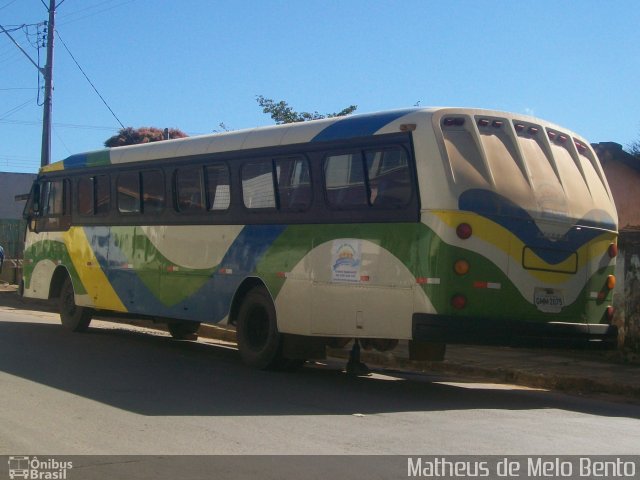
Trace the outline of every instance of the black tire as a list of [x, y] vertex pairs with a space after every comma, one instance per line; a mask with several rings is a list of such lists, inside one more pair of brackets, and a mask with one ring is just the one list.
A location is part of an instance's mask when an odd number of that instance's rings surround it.
[[62, 325], [67, 329], [74, 332], [84, 332], [88, 329], [92, 316], [92, 309], [75, 305], [75, 295], [71, 280], [68, 276], [65, 280], [60, 292], [59, 305], [60, 316]]
[[249, 366], [260, 369], [280, 369], [285, 362], [281, 354], [282, 338], [277, 328], [277, 322], [275, 308], [268, 291], [262, 286], [257, 286], [250, 290], [244, 298], [239, 310], [237, 320], [237, 341], [240, 354], [244, 363]]
[[174, 339], [181, 340], [193, 340], [197, 333], [200, 326], [200, 322], [184, 321], [186, 322], [171, 322], [167, 325], [169, 332]]

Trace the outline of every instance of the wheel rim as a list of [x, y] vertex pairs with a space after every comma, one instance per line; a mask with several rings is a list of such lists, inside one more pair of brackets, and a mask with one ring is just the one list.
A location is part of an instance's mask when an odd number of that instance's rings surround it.
[[248, 312], [246, 326], [246, 337], [248, 346], [254, 350], [259, 350], [266, 345], [269, 335], [269, 315], [267, 311], [263, 306], [256, 305]]

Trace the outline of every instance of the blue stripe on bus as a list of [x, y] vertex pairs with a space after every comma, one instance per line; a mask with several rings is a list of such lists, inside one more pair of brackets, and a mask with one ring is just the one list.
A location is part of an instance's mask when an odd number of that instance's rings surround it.
[[[199, 290], [175, 305], [166, 306], [146, 286], [135, 270], [117, 268], [121, 264], [131, 263], [131, 259], [113, 241], [107, 242], [107, 227], [85, 227], [85, 232], [94, 249], [95, 255], [102, 269], [106, 274], [113, 288], [130, 313], [143, 313], [151, 316], [179, 318], [210, 323], [218, 323], [227, 316], [236, 290], [247, 275], [251, 275], [264, 255], [286, 227], [278, 225], [253, 225], [244, 227], [228, 250], [220, 264], [220, 268], [231, 269], [233, 273], [229, 274], [218, 271], [208, 278]], [[166, 274], [158, 273], [159, 277]]]
[[372, 135], [391, 122], [405, 115], [416, 111], [416, 109], [405, 109], [366, 115], [348, 116], [340, 119], [323, 130], [314, 137], [310, 142], [316, 142], [338, 140]]
[[246, 273], [254, 272], [257, 265], [271, 245], [282, 233], [287, 227], [283, 225], [246, 225], [229, 248], [220, 263], [221, 268], [230, 268], [234, 271]]
[[[581, 219], [574, 220], [572, 223], [578, 226], [593, 227], [580, 229], [572, 228], [560, 239], [553, 241], [547, 238], [537, 225], [531, 215], [525, 210], [506, 198], [494, 192], [480, 189], [472, 189], [462, 193], [459, 198], [459, 206], [460, 210], [470, 211], [489, 219], [510, 231], [526, 245], [533, 250], [535, 254], [549, 264], [554, 265], [561, 263], [581, 247], [603, 232], [593, 228], [615, 230], [615, 222], [605, 211], [595, 210], [590, 212]], [[600, 218], [603, 220], [596, 222], [588, 218]], [[551, 221], [554, 217], [548, 217]]]
[[74, 168], [85, 167], [87, 164], [87, 159], [88, 157], [86, 153], [77, 154], [70, 156], [63, 160], [63, 164], [65, 169]]

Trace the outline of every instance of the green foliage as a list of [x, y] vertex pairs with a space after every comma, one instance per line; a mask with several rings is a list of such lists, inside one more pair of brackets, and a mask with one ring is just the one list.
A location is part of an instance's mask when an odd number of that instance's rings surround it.
[[[104, 142], [105, 147], [109, 148], [159, 141], [165, 140], [163, 129], [152, 127], [143, 127], [136, 129], [132, 127], [127, 127], [119, 130], [118, 134], [111, 137]], [[188, 136], [187, 134], [178, 129], [170, 128], [168, 131], [170, 139], [183, 138]]]
[[276, 124], [282, 124], [300, 122], [325, 118], [330, 118], [349, 115], [357, 109], [357, 105], [351, 105], [336, 113], [322, 114], [316, 111], [312, 112], [296, 112], [284, 101], [276, 102], [259, 94], [256, 100], [265, 113], [269, 114]]

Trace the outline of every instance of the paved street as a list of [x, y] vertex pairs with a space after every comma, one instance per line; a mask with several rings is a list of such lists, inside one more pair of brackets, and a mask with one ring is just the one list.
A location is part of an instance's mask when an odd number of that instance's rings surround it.
[[87, 334], [72, 334], [61, 329], [56, 314], [0, 308], [0, 454], [431, 454], [554, 454], [637, 454], [640, 443], [640, 406], [505, 385], [484, 384], [455, 377], [389, 372], [368, 378], [349, 378], [340, 371], [340, 364], [318, 365], [293, 374], [255, 371], [243, 366], [234, 347], [207, 340], [177, 343], [161, 332], [97, 321]]

